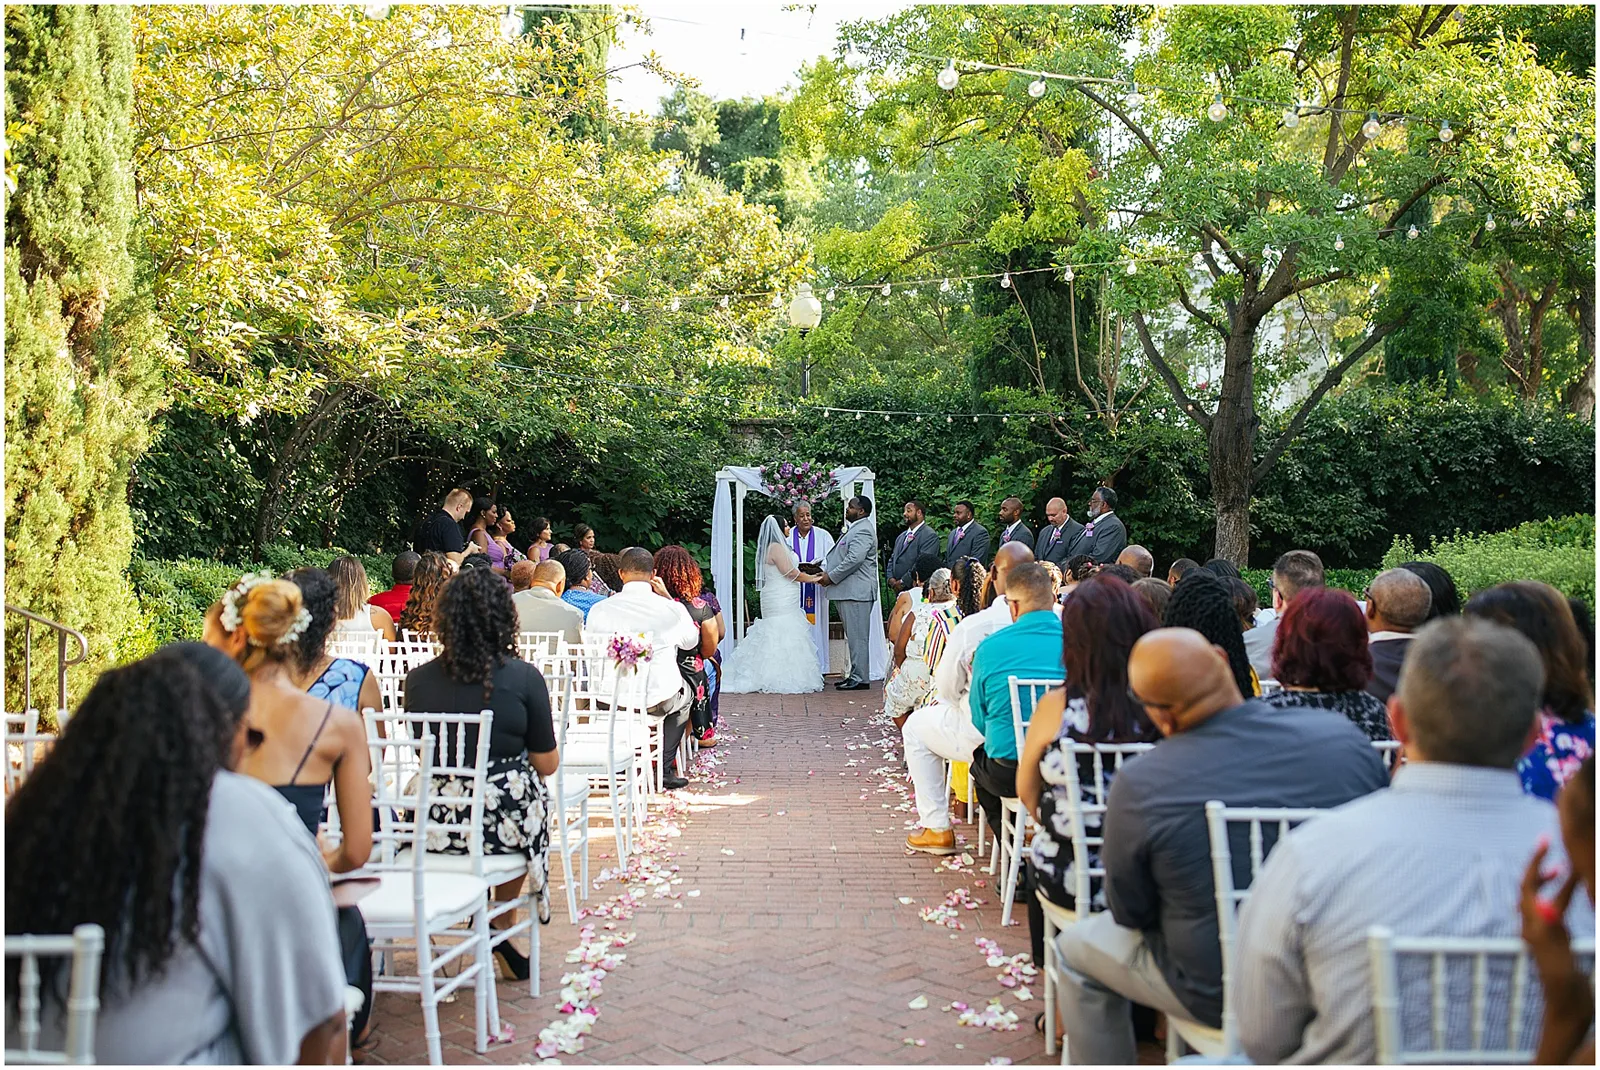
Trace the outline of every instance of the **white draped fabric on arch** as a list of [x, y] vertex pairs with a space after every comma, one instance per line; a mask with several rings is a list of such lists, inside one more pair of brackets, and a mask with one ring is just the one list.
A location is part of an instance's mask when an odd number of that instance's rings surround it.
[[[744, 500], [751, 492], [770, 497], [771, 490], [757, 467], [727, 466], [718, 472], [712, 519], [711, 556], [713, 578], [719, 598], [732, 619], [724, 650], [730, 650], [744, 634], [749, 621], [749, 614], [743, 600], [744, 580]], [[887, 673], [890, 652], [886, 641], [881, 600], [874, 600], [872, 608], [872, 632], [869, 638], [870, 662], [869, 679], [882, 680]], [[834, 468], [831, 475], [840, 497], [845, 500], [859, 492], [874, 499], [875, 474], [864, 465]], [[879, 564], [875, 561], [873, 567], [876, 573]]]

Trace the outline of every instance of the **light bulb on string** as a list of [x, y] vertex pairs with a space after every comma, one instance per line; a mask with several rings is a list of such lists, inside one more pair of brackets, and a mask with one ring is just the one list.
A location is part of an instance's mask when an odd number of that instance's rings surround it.
[[1063, 273], [1063, 281], [1070, 283], [1075, 279], [1075, 272], [1070, 264], [1066, 266], [1066, 267]]
[[625, 298], [620, 307], [620, 313], [627, 314], [630, 310], [630, 301]]
[[947, 277], [941, 281], [939, 288], [941, 293], [949, 293], [952, 288], [951, 282]]
[[780, 296], [776, 293], [772, 296], [771, 307], [775, 309], [782, 309], [782, 301]]
[[1207, 113], [1209, 118], [1215, 122], [1221, 122], [1228, 116], [1228, 110], [1223, 100], [1220, 91], [1215, 97], [1208, 109]]
[[889, 414], [885, 413], [883, 416], [883, 421], [888, 423], [889, 419]]
[[1333, 245], [1334, 251], [1342, 251], [1345, 247], [1345, 243], [1341, 235], [1336, 237]]
[[1381, 131], [1381, 125], [1378, 118], [1378, 114], [1375, 110], [1370, 112], [1368, 118], [1361, 128], [1362, 135], [1369, 140], [1375, 139]]
[[1048, 87], [1046, 80], [1043, 77], [1039, 77], [1029, 83], [1027, 92], [1034, 99], [1040, 99], [1046, 94]]
[[864, 415], [860, 412], [855, 413], [855, 417], [858, 421], [862, 419]]
[[719, 306], [724, 309], [728, 308], [730, 304], [730, 297], [724, 294], [720, 299]]
[[581, 316], [583, 311], [583, 303], [580, 301], [574, 304], [573, 311], [573, 315], [576, 317]]
[[1285, 128], [1290, 129], [1295, 129], [1301, 123], [1297, 108], [1291, 107], [1285, 109], [1282, 115], [1282, 123]]
[[955, 66], [955, 62], [953, 58], [948, 61], [946, 67], [938, 73], [936, 80], [939, 87], [948, 92], [954, 90], [958, 84], [960, 75]]
[[364, 13], [367, 18], [377, 20], [385, 19], [388, 15], [390, 11], [390, 5], [386, 3], [367, 3], [364, 7]]
[[924, 418], [920, 415], [915, 417], [915, 422], [922, 422]]
[[501, 32], [507, 41], [513, 41], [521, 35], [523, 30], [523, 18], [514, 5], [507, 8], [506, 12], [501, 17]]
[[1565, 219], [1569, 222], [1575, 220], [1577, 216], [1577, 212], [1575, 208], [1569, 206], [1563, 213]]
[[671, 303], [670, 308], [671, 311], [676, 312], [680, 310], [681, 306], [680, 298], [674, 297]]
[[947, 414], [946, 419], [947, 424], [951, 424], [953, 422], [953, 418]]
[[1486, 217], [1484, 225], [1484, 229], [1489, 232], [1493, 232], [1496, 228], [1496, 222], [1491, 212]]
[[880, 290], [881, 295], [886, 297], [891, 295], [892, 291], [892, 287], [889, 282], [885, 282], [882, 286]]
[[1567, 142], [1567, 147], [1570, 154], [1577, 155], [1583, 151], [1583, 142], [1581, 138], [1575, 136]]
[[836, 290], [830, 287], [826, 295], [826, 301], [833, 302], [836, 298]]
[[1502, 140], [1503, 147], [1507, 150], [1513, 150], [1517, 146], [1519, 138], [1516, 130], [1512, 129], [1505, 134]]
[[1003, 416], [1002, 421], [1004, 423], [1009, 423], [1009, 415]]
[[1420, 232], [1418, 228], [1414, 223], [1408, 229], [1406, 233], [1406, 238], [1409, 240], [1414, 240], [1419, 236]]
[[1453, 140], [1455, 133], [1448, 120], [1443, 120], [1440, 125], [1438, 133], [1439, 140], [1443, 143], [1449, 143]]
[[1137, 108], [1144, 102], [1144, 95], [1138, 90], [1136, 83], [1130, 83], [1130, 89], [1125, 99], [1125, 102], [1129, 108]]
[[1124, 271], [1128, 276], [1132, 276], [1136, 274], [1137, 270], [1137, 265], [1135, 261], [1129, 260]]
[[1009, 271], [1002, 276], [999, 285], [1003, 288], [1011, 288], [1012, 284], [1012, 280]]
[[979, 422], [979, 417], [975, 414], [972, 418], [973, 423], [975, 424]]

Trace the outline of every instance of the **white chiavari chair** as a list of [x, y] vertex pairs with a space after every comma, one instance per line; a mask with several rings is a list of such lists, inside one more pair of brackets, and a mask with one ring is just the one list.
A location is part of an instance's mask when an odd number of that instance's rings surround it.
[[574, 669], [562, 761], [565, 776], [581, 778], [595, 794], [605, 792], [617, 844], [619, 865], [624, 865], [632, 851], [633, 832], [643, 817], [648, 775], [648, 730], [637, 700], [627, 696], [642, 694], [643, 676], [635, 672], [619, 673], [605, 650], [605, 640], [590, 639], [581, 644], [567, 644], [564, 655]]
[[[40, 726], [40, 710], [30, 709], [22, 712], [5, 714], [5, 742], [6, 746], [5, 793], [8, 797], [32, 772], [35, 766], [49, 754], [58, 739], [58, 734], [42, 730]], [[64, 729], [67, 718], [67, 710], [57, 711], [57, 724]]]
[[[99, 1005], [98, 995], [105, 932], [98, 924], [77, 925], [70, 935], [6, 935], [5, 940], [5, 959], [20, 959], [18, 989], [13, 995], [16, 1002], [15, 1030], [21, 1046], [3, 1050], [6, 1064], [90, 1065], [95, 1062], [95, 1029]], [[66, 996], [63, 1047], [59, 1050], [41, 1047], [41, 1012], [47, 999], [54, 1000], [56, 994], [42, 991], [39, 958], [68, 958], [70, 962]]]
[[[1018, 798], [1001, 798], [1000, 826], [1002, 834], [995, 843], [998, 861], [1004, 872], [1002, 927], [1010, 925], [1020, 875], [1022, 851], [1027, 841], [1027, 830], [1031, 819]], [[1051, 689], [1063, 686], [1063, 679], [1021, 678], [1012, 675], [1008, 680], [1014, 734], [1019, 754], [1026, 732], [1026, 728], [1038, 699]]]
[[535, 662], [541, 657], [560, 653], [565, 637], [563, 632], [545, 632], [523, 631], [517, 634], [517, 647], [519, 655], [522, 659], [531, 663]]
[[[543, 676], [549, 691], [561, 762], [551, 780], [552, 796], [555, 812], [556, 846], [562, 858], [569, 918], [575, 924], [579, 922], [577, 902], [587, 896], [589, 877], [590, 785], [587, 777], [575, 772], [565, 759], [568, 752], [568, 730], [573, 719], [574, 701], [573, 678], [576, 670], [570, 659], [557, 652], [534, 657], [533, 662]], [[574, 855], [579, 856], [575, 875]]]

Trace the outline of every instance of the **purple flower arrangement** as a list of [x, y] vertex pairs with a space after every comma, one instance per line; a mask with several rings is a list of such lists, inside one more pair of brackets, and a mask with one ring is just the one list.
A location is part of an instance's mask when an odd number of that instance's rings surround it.
[[607, 654], [619, 668], [636, 668], [642, 660], [648, 659], [652, 653], [652, 646], [642, 635], [638, 636], [619, 634], [613, 636], [607, 644]]
[[835, 485], [829, 469], [814, 462], [781, 461], [759, 467], [768, 487], [768, 491], [774, 499], [787, 506], [792, 506], [798, 501], [816, 502], [824, 498], [833, 490]]

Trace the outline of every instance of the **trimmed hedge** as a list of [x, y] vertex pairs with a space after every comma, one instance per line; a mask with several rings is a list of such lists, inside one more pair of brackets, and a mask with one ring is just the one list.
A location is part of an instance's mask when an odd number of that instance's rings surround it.
[[1541, 580], [1571, 597], [1578, 597], [1592, 606], [1595, 601], [1595, 516], [1589, 513], [1527, 522], [1507, 531], [1489, 534], [1461, 534], [1433, 540], [1426, 551], [1418, 551], [1410, 537], [1397, 537], [1383, 561], [1386, 568], [1410, 560], [1432, 560], [1452, 575], [1463, 602], [1476, 592], [1513, 579]]

